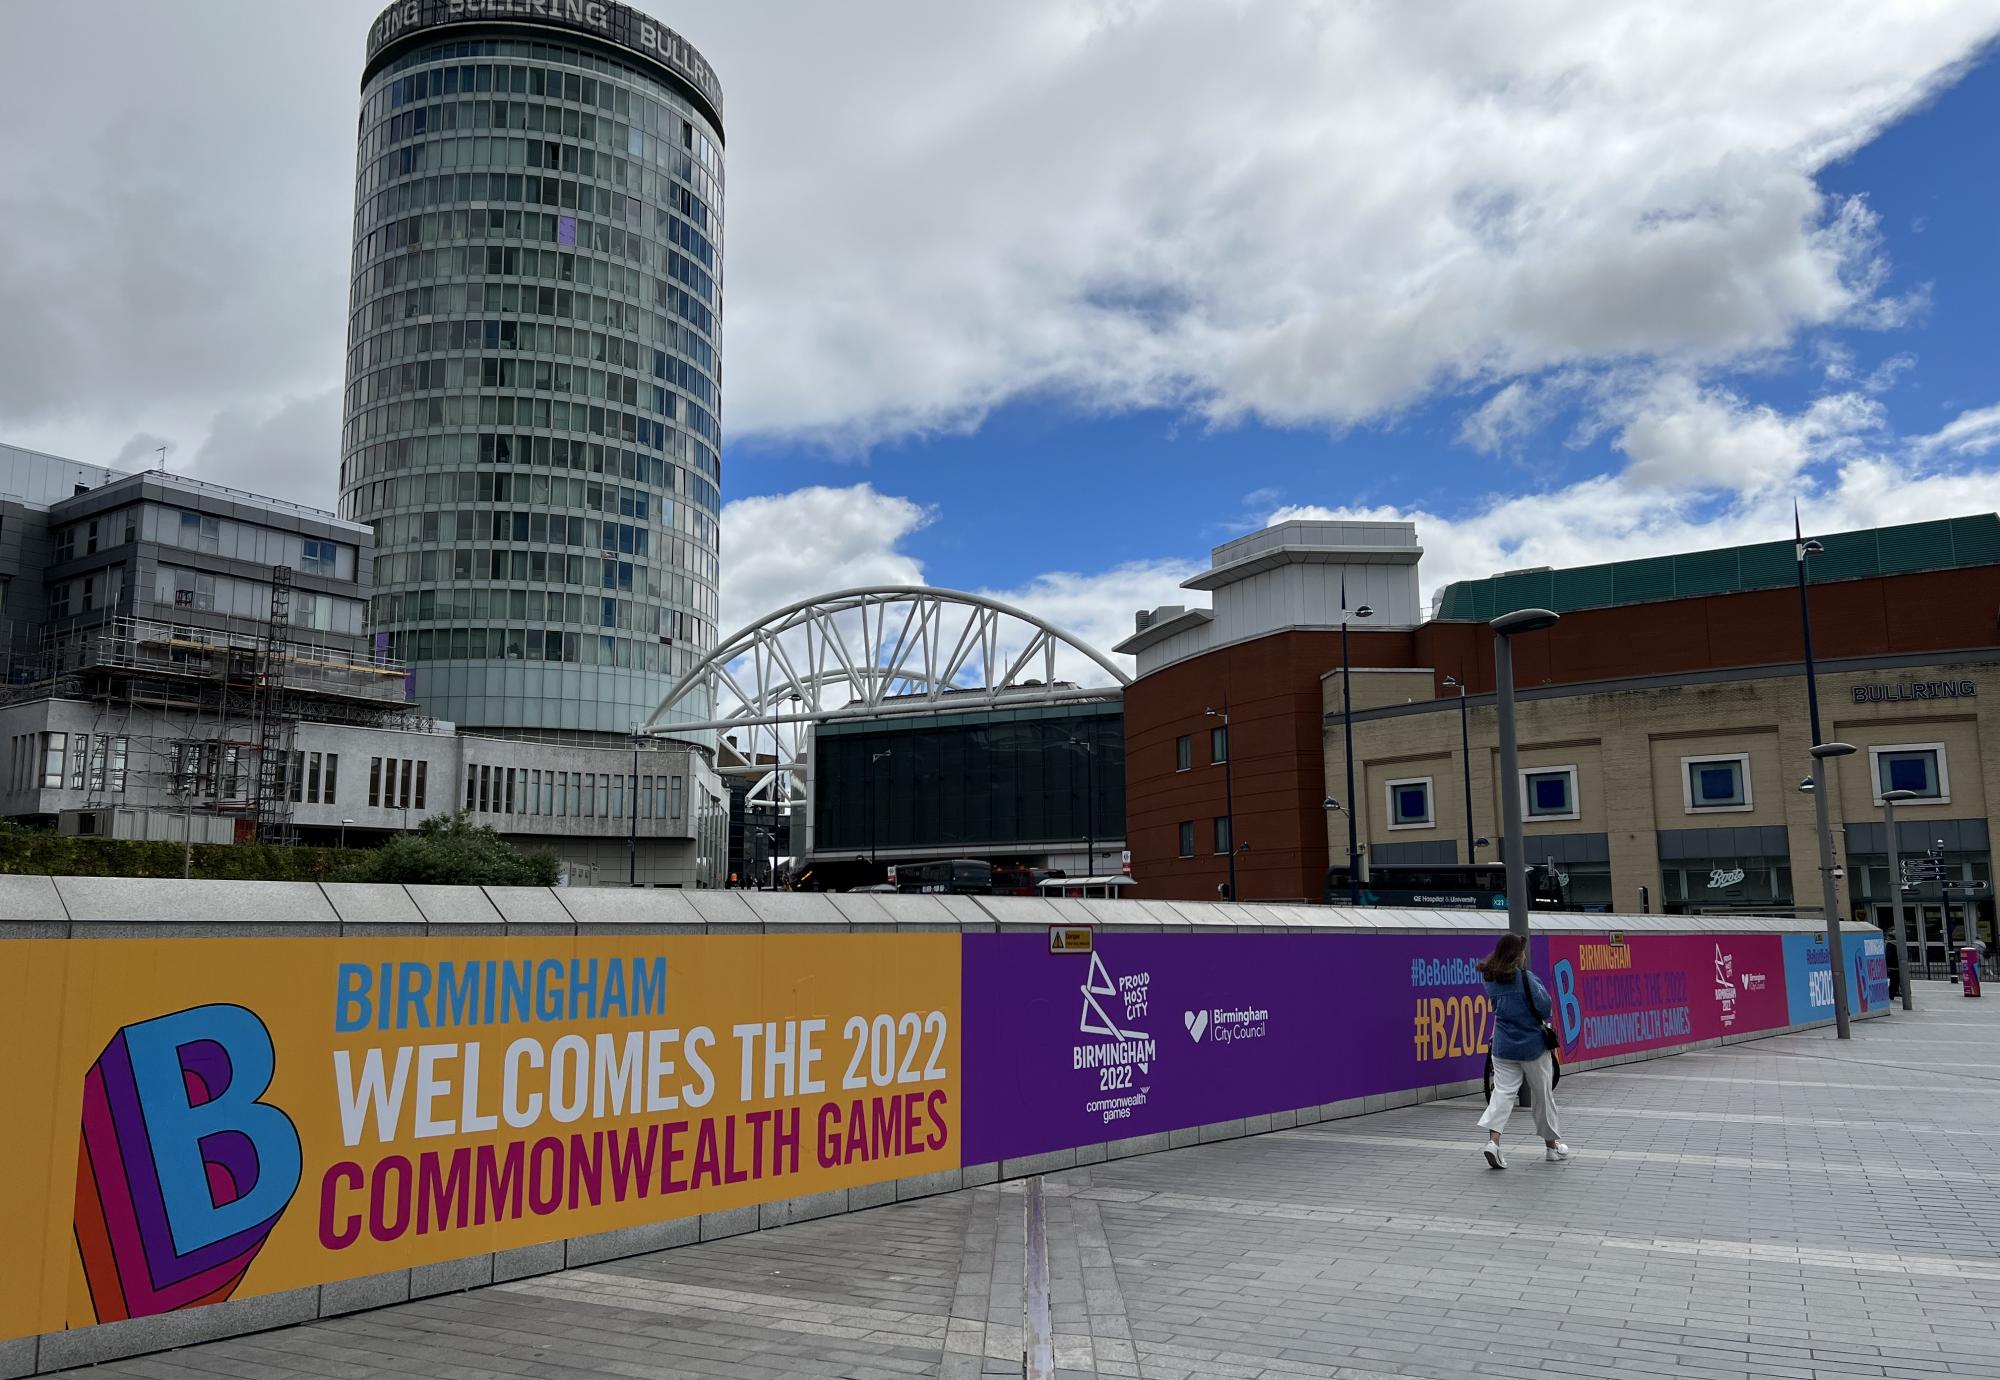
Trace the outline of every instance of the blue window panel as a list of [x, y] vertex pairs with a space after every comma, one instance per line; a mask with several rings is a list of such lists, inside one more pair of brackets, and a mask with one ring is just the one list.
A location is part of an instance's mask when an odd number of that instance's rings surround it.
[[1927, 754], [1907, 754], [1885, 758], [1885, 773], [1889, 790], [1908, 790], [1927, 795], [1937, 794], [1937, 790], [1932, 770], [1932, 758]]
[[1535, 779], [1532, 784], [1534, 809], [1542, 813], [1567, 813], [1569, 809], [1568, 782], [1566, 777], [1550, 776]]
[[1697, 774], [1699, 797], [1702, 803], [1737, 803], [1740, 797], [1737, 782], [1737, 770], [1733, 765], [1712, 765], [1699, 768]]
[[1398, 787], [1396, 805], [1397, 823], [1422, 823], [1428, 820], [1427, 790], [1421, 786]]

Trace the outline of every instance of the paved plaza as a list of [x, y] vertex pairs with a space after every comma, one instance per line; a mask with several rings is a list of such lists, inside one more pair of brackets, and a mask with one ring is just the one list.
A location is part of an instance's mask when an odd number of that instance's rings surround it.
[[[1934, 982], [1919, 987], [1917, 1013], [1858, 1023], [1849, 1044], [1817, 1031], [1575, 1075], [1558, 1095], [1572, 1162], [1541, 1163], [1525, 1113], [1516, 1122], [1514, 1168], [1495, 1174], [1480, 1159], [1473, 1100], [1453, 1100], [1053, 1174], [1040, 1181], [1040, 1204], [1025, 1183], [973, 1190], [102, 1366], [89, 1375], [152, 1380], [329, 1378], [852, 1377], [1020, 1375], [1047, 1316], [1055, 1374], [1148, 1377], [1604, 1376], [1840, 1378], [2000, 1374], [2000, 1007]], [[1034, 1213], [1046, 1224], [1046, 1314], [1023, 1286]]]

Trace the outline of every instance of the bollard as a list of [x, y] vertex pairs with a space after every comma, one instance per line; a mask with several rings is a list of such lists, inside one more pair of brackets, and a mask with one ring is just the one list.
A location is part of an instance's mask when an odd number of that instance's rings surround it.
[[1966, 946], [1961, 951], [1960, 976], [1963, 995], [1967, 997], [1977, 997], [1982, 996], [1979, 969], [1979, 950], [1973, 946]]

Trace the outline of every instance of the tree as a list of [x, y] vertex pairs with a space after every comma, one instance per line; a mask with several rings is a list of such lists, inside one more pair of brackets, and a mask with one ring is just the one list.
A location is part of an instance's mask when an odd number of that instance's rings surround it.
[[431, 816], [422, 821], [418, 834], [397, 837], [342, 873], [340, 880], [413, 884], [517, 886], [553, 886], [558, 878], [558, 860], [552, 852], [526, 852], [506, 842], [492, 828], [473, 824], [467, 812]]

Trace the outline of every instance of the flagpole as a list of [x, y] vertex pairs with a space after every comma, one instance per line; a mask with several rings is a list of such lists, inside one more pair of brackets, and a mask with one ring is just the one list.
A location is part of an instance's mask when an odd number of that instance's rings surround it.
[[1349, 617], [1343, 570], [1340, 583], [1343, 720], [1349, 853], [1348, 862], [1350, 906], [1359, 907], [1361, 903], [1360, 869], [1357, 819], [1359, 803], [1355, 790], [1354, 753], [1352, 729], [1350, 663], [1348, 631]]

